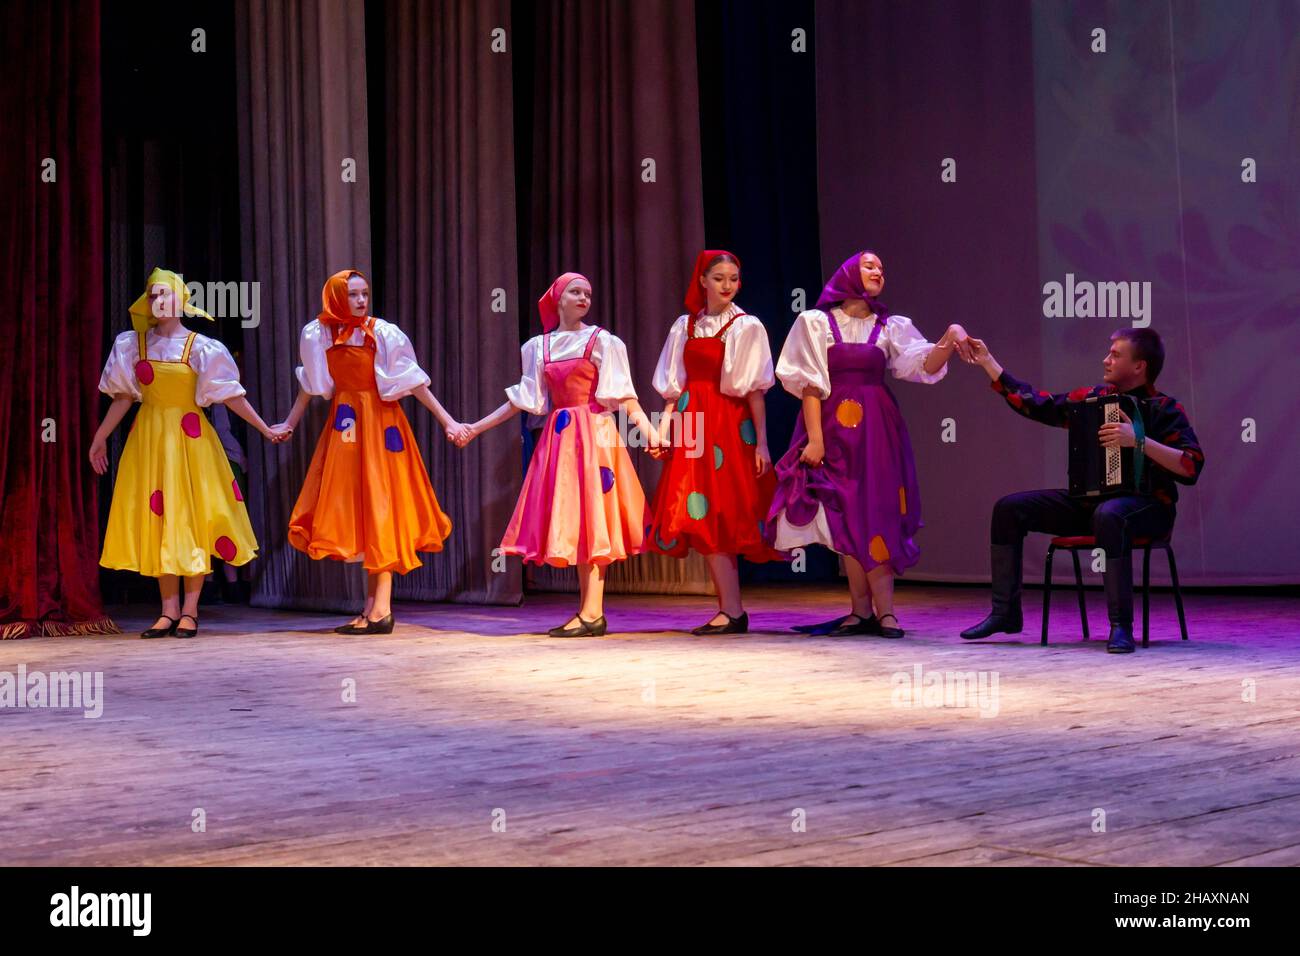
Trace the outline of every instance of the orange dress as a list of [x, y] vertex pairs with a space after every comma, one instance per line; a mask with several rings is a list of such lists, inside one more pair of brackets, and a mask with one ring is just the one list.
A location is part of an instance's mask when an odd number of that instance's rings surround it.
[[410, 426], [398, 402], [381, 400], [376, 383], [373, 320], [366, 320], [363, 345], [333, 344], [325, 354], [334, 387], [329, 419], [320, 438], [304, 484], [289, 520], [289, 544], [315, 559], [362, 560], [367, 572], [406, 572], [423, 565], [416, 552], [439, 552], [451, 530], [451, 521], [440, 508]]

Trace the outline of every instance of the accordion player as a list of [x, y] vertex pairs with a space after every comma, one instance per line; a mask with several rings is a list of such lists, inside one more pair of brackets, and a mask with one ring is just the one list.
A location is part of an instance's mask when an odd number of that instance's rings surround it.
[[1129, 447], [1103, 448], [1098, 437], [1099, 429], [1106, 423], [1123, 421], [1120, 412], [1122, 407], [1132, 422], [1134, 433], [1140, 443], [1144, 436], [1144, 423], [1139, 401], [1131, 395], [1110, 394], [1090, 397], [1068, 406], [1069, 449], [1068, 470], [1069, 494], [1078, 497], [1093, 497], [1119, 494], [1136, 495], [1151, 494], [1150, 470], [1145, 467], [1145, 457]]

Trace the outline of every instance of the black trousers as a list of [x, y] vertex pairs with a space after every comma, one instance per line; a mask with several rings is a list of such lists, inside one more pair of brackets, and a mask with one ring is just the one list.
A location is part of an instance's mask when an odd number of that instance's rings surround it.
[[[1013, 546], [1015, 554], [1010, 570], [1014, 580], [994, 582], [995, 593], [1019, 593], [1023, 539], [1028, 532], [1039, 532], [1059, 536], [1094, 535], [1107, 557], [1105, 577], [1111, 620], [1129, 623], [1132, 619], [1132, 590], [1131, 553], [1133, 540], [1138, 537], [1164, 537], [1172, 531], [1176, 509], [1150, 496], [1120, 496], [1105, 498], [1073, 498], [1065, 490], [1049, 489], [1015, 493], [1002, 498], [995, 504], [991, 525], [991, 544]], [[997, 592], [1000, 583], [1004, 590]]]
[[1171, 532], [1175, 516], [1175, 509], [1150, 496], [1120, 496], [1105, 498], [1073, 498], [1063, 489], [1018, 492], [1001, 498], [994, 507], [991, 525], [991, 543], [1020, 546], [1028, 532], [1048, 533], [1055, 536], [1094, 535], [1108, 558], [1121, 557], [1131, 554], [1132, 542], [1136, 537], [1162, 537]]

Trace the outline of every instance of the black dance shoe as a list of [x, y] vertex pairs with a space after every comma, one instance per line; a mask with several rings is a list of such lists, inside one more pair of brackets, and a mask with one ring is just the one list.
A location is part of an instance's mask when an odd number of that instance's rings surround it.
[[[845, 617], [840, 624], [828, 631], [821, 632], [828, 636], [855, 636], [860, 635], [883, 636], [883, 629], [881, 623], [873, 614], [865, 619], [855, 613]], [[902, 636], [901, 631], [897, 636]]]
[[[356, 625], [350, 623], [334, 627], [334, 633], [348, 635], [364, 633], [365, 625]], [[368, 620], [364, 612], [359, 612], [356, 616]]]
[[395, 621], [391, 611], [387, 616], [377, 621], [366, 618], [367, 623], [363, 626], [350, 633], [361, 635], [372, 634], [391, 634], [394, 627]]
[[604, 636], [607, 631], [607, 621], [604, 615], [594, 621], [587, 622], [579, 615], [575, 615], [579, 623], [576, 627], [571, 628], [564, 626], [553, 628], [548, 631], [548, 636], [567, 638], [572, 638], [588, 636]]
[[895, 639], [904, 637], [905, 631], [897, 626], [885, 626], [882, 621], [886, 618], [890, 618], [894, 619], [896, 625], [899, 623], [895, 615], [891, 613], [886, 613], [879, 618], [878, 625], [879, 629], [876, 633], [882, 637]]
[[694, 635], [716, 635], [721, 634], [748, 633], [748, 616], [746, 611], [737, 617], [733, 617], [724, 611], [718, 611], [727, 619], [727, 623], [718, 625], [707, 623], [695, 628], [690, 632]]
[[174, 629], [174, 636], [178, 638], [192, 638], [196, 636], [198, 632], [198, 615], [182, 614], [180, 619], [189, 618], [194, 621], [196, 627], [190, 628], [185, 628], [177, 626]]
[[174, 619], [166, 615], [160, 615], [158, 616], [171, 622], [170, 626], [161, 628], [155, 627], [151, 627], [141, 632], [140, 637], [145, 639], [158, 638], [172, 635], [176, 630], [180, 619]]
[[1136, 649], [1136, 643], [1131, 630], [1131, 626], [1112, 622], [1107, 645], [1107, 652], [1119, 654], [1133, 653]]
[[999, 633], [1015, 634], [1023, 631], [1023, 621], [1022, 614], [1019, 608], [1015, 610], [1001, 613], [997, 612], [990, 613], [982, 622], [965, 630], [960, 633], [961, 638], [968, 640], [981, 639]]

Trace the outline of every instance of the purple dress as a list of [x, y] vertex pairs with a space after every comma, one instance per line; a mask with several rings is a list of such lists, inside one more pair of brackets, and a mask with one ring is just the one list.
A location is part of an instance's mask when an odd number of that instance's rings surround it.
[[826, 354], [832, 390], [821, 406], [825, 457], [820, 467], [811, 467], [798, 460], [809, 439], [802, 412], [799, 416], [789, 450], [775, 466], [778, 485], [764, 529], [770, 543], [775, 542], [779, 515], [783, 510], [789, 524], [801, 527], [813, 522], [821, 505], [834, 551], [856, 558], [867, 571], [887, 563], [897, 575], [920, 559], [914, 536], [923, 525], [914, 459], [906, 427], [893, 395], [883, 381], [887, 365], [885, 353], [875, 344], [886, 320], [877, 322], [865, 344], [844, 343], [837, 319], [827, 312], [834, 342]]

